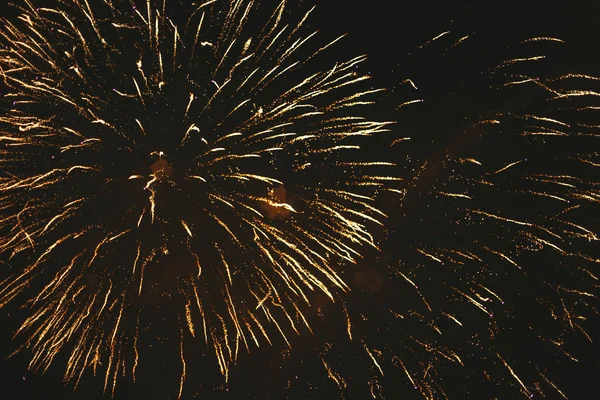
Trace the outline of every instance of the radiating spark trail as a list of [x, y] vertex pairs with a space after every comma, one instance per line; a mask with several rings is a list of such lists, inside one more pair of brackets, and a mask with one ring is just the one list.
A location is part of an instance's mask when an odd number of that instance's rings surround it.
[[180, 350], [180, 354], [182, 366], [182, 370], [180, 380], [180, 385], [178, 395], [178, 399], [180, 399], [182, 395], [183, 389], [184, 384], [186, 379], [186, 373], [187, 367], [184, 355], [184, 351], [183, 347], [184, 345], [183, 336], [183, 332], [181, 332]]
[[498, 354], [497, 355], [498, 357], [506, 367], [509, 371], [511, 374], [523, 389], [524, 390], [528, 397], [531, 397], [531, 393], [521, 380], [515, 373], [508, 363]]
[[368, 348], [369, 347], [364, 346], [365, 350], [369, 356], [372, 360], [374, 364], [377, 368], [383, 377], [384, 375], [383, 370], [372, 353]]

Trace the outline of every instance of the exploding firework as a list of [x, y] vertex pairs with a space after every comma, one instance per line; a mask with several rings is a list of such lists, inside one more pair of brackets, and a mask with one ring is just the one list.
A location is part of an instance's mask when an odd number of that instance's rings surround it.
[[[596, 362], [585, 353], [596, 335], [599, 255], [597, 211], [600, 195], [597, 171], [599, 160], [598, 78], [589, 75], [560, 73], [555, 60], [564, 41], [549, 37], [535, 37], [503, 50], [493, 49], [495, 55], [477, 62], [474, 73], [481, 75], [482, 64], [487, 63], [482, 77], [467, 75], [468, 81], [447, 82], [448, 76], [437, 79], [431, 70], [421, 80], [417, 71], [400, 85], [411, 95], [398, 106], [400, 127], [410, 116], [404, 109], [459, 102], [450, 112], [463, 108], [465, 117], [436, 112], [446, 130], [434, 153], [429, 143], [414, 146], [410, 152], [421, 156], [414, 161], [416, 172], [397, 213], [389, 213], [395, 223], [389, 243], [382, 245], [385, 256], [366, 267], [356, 281], [362, 301], [348, 299], [348, 313], [355, 316], [346, 336], [358, 346], [354, 352], [339, 338], [323, 347], [323, 359], [333, 383], [352, 392], [360, 389], [347, 378], [360, 374], [370, 376], [368, 389], [363, 389], [363, 397], [384, 398], [570, 398], [582, 391], [565, 375], [566, 365], [575, 368], [580, 360], [586, 365]], [[422, 46], [446, 57], [446, 69], [454, 52], [462, 67], [475, 50], [460, 51], [471, 39], [445, 32]], [[412, 138], [396, 139], [394, 148], [409, 147]], [[442, 90], [454, 86], [462, 89], [453, 97]], [[362, 369], [350, 366], [362, 352]]]
[[39, 8], [27, 0], [16, 4], [16, 18], [2, 20], [0, 60], [3, 98], [0, 141], [2, 154], [0, 249], [11, 265], [23, 266], [1, 283], [0, 306], [16, 300], [30, 313], [17, 332], [27, 337], [23, 347], [32, 352], [31, 368], [45, 370], [58, 358], [66, 363], [65, 380], [79, 381], [86, 369], [102, 370], [105, 390], [114, 391], [118, 376], [130, 374], [135, 379], [137, 369], [144, 361], [146, 335], [177, 339], [181, 370], [179, 396], [186, 378], [186, 351], [195, 341], [211, 349], [214, 362], [227, 380], [230, 366], [241, 353], [280, 337], [289, 345], [290, 333], [311, 332], [310, 305], [318, 293], [333, 301], [349, 289], [344, 279], [345, 265], [355, 264], [363, 247], [378, 247], [371, 231], [386, 216], [373, 205], [376, 194], [394, 189], [396, 177], [388, 175], [392, 163], [368, 159], [360, 148], [388, 130], [389, 123], [373, 121], [362, 115], [376, 92], [358, 70], [365, 57], [331, 62], [326, 53], [339, 39], [317, 45], [315, 34], [304, 27], [312, 8], [290, 18], [285, 0], [267, 13], [250, 1], [208, 1], [194, 5], [182, 21], [169, 11], [177, 5], [168, 1], [61, 1]]

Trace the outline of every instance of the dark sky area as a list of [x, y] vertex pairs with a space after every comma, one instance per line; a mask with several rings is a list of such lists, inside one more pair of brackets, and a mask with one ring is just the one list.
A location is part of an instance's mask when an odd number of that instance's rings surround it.
[[[350, 278], [352, 291], [347, 300], [348, 307], [354, 309], [357, 320], [369, 311], [374, 317], [357, 326], [357, 331], [371, 329], [378, 337], [375, 341], [379, 350], [403, 348], [402, 341], [419, 336], [418, 329], [389, 328], [387, 317], [378, 318], [377, 309], [403, 308], [422, 307], [419, 296], [405, 295], [413, 288], [386, 267], [395, 264], [399, 271], [410, 271], [410, 265], [421, 262], [407, 242], [459, 244], [463, 230], [442, 221], [457, 217], [452, 209], [440, 212], [442, 205], [427, 195], [450, 174], [441, 170], [443, 157], [469, 149], [484, 159], [496, 151], [535, 152], [535, 148], [512, 148], [510, 143], [459, 140], [460, 134], [470, 129], [475, 122], [535, 101], [535, 96], [515, 99], [491, 96], [491, 86], [499, 82], [489, 78], [491, 70], [503, 60], [521, 55], [510, 48], [529, 37], [548, 36], [562, 38], [567, 42], [554, 47], [542, 45], [528, 52], [552, 54], [549, 65], [538, 70], [539, 75], [562, 74], [566, 72], [599, 75], [598, 34], [600, 27], [600, 4], [594, 1], [525, 1], [518, 2], [462, 0], [445, 2], [388, 0], [314, 0], [318, 5], [310, 20], [311, 26], [320, 30], [321, 37], [333, 38], [343, 33], [349, 34], [332, 53], [332, 58], [343, 58], [366, 53], [370, 59], [359, 68], [373, 76], [373, 86], [389, 88], [374, 112], [375, 118], [397, 120], [398, 137], [411, 136], [410, 144], [383, 153], [398, 163], [400, 176], [413, 176], [424, 161], [433, 166], [418, 180], [406, 187], [409, 191], [405, 201], [382, 197], [380, 206], [389, 211], [388, 237], [381, 244], [382, 252], [366, 251], [359, 272]], [[223, 384], [217, 370], [205, 370], [201, 361], [190, 358], [190, 369], [196, 367], [186, 382], [183, 399], [371, 399], [373, 368], [368, 365], [362, 347], [348, 344], [345, 317], [338, 315], [316, 299], [320, 315], [315, 321], [315, 335], [301, 335], [292, 339], [292, 349], [281, 351], [279, 341], [243, 356], [231, 372], [231, 383]], [[534, 316], [539, 310], [533, 306], [508, 317], [498, 314], [497, 324], [517, 328], [497, 330], [502, 337], [490, 355], [510, 353], [512, 344], [527, 351], [522, 359], [510, 358], [523, 372], [530, 363], [532, 374], [522, 372], [526, 378], [535, 375], [535, 365], [546, 362], [553, 370], [552, 375], [570, 399], [595, 398], [600, 369], [597, 345], [588, 343], [580, 336], [570, 341], [569, 353], [581, 358], [579, 363], [565, 362], [553, 347], [540, 344], [527, 336], [531, 331], [528, 316]], [[45, 374], [28, 371], [28, 352], [7, 358], [23, 341], [12, 339], [16, 310], [9, 307], [0, 310], [0, 400], [29, 399], [93, 400], [110, 398], [110, 394], [103, 395], [103, 377], [86, 373], [75, 393], [72, 383], [62, 383], [62, 366], [52, 365]], [[481, 354], [481, 365], [474, 361], [464, 367], [446, 367], [441, 383], [450, 399], [509, 399], [526, 398], [498, 360], [493, 365], [505, 375], [504, 380], [482, 379], [481, 369], [487, 368], [489, 356]], [[147, 369], [137, 384], [132, 384], [129, 377], [118, 384], [115, 399], [175, 399], [180, 371], [164, 367], [161, 350], [156, 350], [154, 367]], [[546, 296], [533, 282], [539, 276], [531, 273], [526, 280], [515, 282], [510, 275], [499, 279], [504, 295], [513, 300], [512, 307], [518, 308], [521, 295], [526, 308], [529, 300]], [[400, 364], [395, 363], [399, 372], [379, 379], [383, 399], [422, 399], [406, 378]], [[316, 349], [322, 349], [325, 342], [340, 343], [335, 352], [348, 387], [342, 397], [324, 368]], [[451, 343], [479, 341], [479, 331], [488, 332], [487, 322], [481, 325], [477, 310], [462, 313], [466, 334], [448, 326], [445, 340]], [[419, 88], [419, 97], [425, 99], [422, 107], [392, 111], [398, 104], [411, 99], [400, 82], [411, 78]], [[509, 244], [518, 240], [516, 231], [484, 231], [475, 233]], [[421, 283], [423, 291], [445, 281], [446, 269], [431, 269], [429, 280]], [[563, 265], [563, 260], [545, 254], [530, 259], [532, 266]], [[419, 49], [427, 41], [446, 30], [453, 39]], [[587, 323], [592, 339], [600, 339], [597, 314]], [[546, 399], [559, 399], [559, 395], [547, 385], [543, 389]], [[470, 38], [453, 50], [448, 47], [467, 34]], [[598, 215], [588, 214], [599, 228]], [[199, 349], [194, 355], [200, 360], [205, 354]], [[431, 304], [444, 304], [441, 296]], [[522, 208], [522, 214], [539, 212]], [[285, 189], [275, 196], [286, 197]], [[375, 147], [366, 151], [378, 155]], [[534, 328], [543, 332], [545, 324]], [[597, 252], [590, 243], [588, 250]]]

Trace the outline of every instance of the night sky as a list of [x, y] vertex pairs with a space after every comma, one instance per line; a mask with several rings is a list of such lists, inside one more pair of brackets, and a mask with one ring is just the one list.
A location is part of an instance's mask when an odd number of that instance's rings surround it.
[[[509, 248], [522, 239], [518, 231], [499, 224], [454, 223], [464, 217], [461, 206], [440, 198], [439, 193], [462, 187], [453, 177], [463, 174], [460, 165], [447, 162], [449, 158], [470, 154], [499, 168], [521, 158], [535, 159], [550, 172], [559, 169], [549, 154], [576, 151], [581, 147], [598, 145], [598, 138], [574, 146], [551, 143], [545, 148], [522, 144], [500, 130], [488, 136], [474, 124], [478, 121], [524, 109], [539, 110], [537, 93], [498, 94], [495, 88], [501, 81], [491, 72], [504, 60], [522, 55], [513, 46], [529, 37], [548, 36], [564, 39], [566, 43], [530, 47], [527, 54], [549, 54], [548, 64], [531, 68], [531, 74], [550, 76], [568, 73], [597, 74], [600, 70], [597, 39], [600, 26], [600, 6], [593, 1], [568, 2], [564, 1], [478, 2], [465, 0], [444, 2], [372, 0], [366, 2], [315, 0], [318, 5], [310, 20], [310, 26], [320, 30], [320, 37], [333, 38], [348, 32], [348, 36], [330, 53], [333, 60], [368, 53], [368, 61], [359, 68], [373, 77], [372, 86], [389, 88], [370, 115], [376, 119], [397, 121], [393, 135], [412, 138], [409, 143], [381, 149], [375, 144], [366, 150], [370, 156], [382, 155], [399, 165], [394, 173], [405, 178], [406, 197], [382, 195], [376, 204], [389, 215], [384, 231], [379, 232], [381, 253], [366, 248], [355, 272], [347, 276], [351, 289], [345, 302], [356, 323], [356, 337], [372, 337], [373, 348], [420, 356], [402, 344], [414, 340], [436, 340], [415, 323], [399, 324], [389, 319], [388, 310], [423, 310], [423, 300], [398, 272], [420, 277], [419, 288], [434, 308], [443, 307], [455, 277], [446, 266], [429, 262], [415, 248], [467, 248], [476, 242]], [[580, 265], [544, 251], [519, 258], [529, 272], [526, 277], [514, 274], [502, 263], [488, 265], [491, 271], [504, 271], [492, 280], [508, 307], [518, 312], [496, 312], [497, 330], [477, 308], [464, 303], [461, 330], [451, 321], [438, 321], [445, 343], [457, 349], [480, 349], [465, 366], [450, 363], [440, 367], [439, 384], [450, 399], [509, 399], [526, 398], [508, 372], [494, 355], [507, 353], [527, 385], [533, 381], [538, 364], [570, 399], [593, 398], [600, 369], [597, 344], [590, 344], [582, 334], [559, 332], [553, 323], [531, 322], [544, 312], [535, 301], [556, 295], [540, 287], [539, 280], [554, 280], [576, 287], [578, 276], [560, 272]], [[231, 370], [229, 384], [225, 384], [217, 369], [209, 369], [202, 361], [205, 349], [190, 350], [190, 368], [182, 399], [371, 399], [373, 377], [377, 374], [360, 344], [347, 339], [345, 314], [315, 295], [314, 336], [306, 332], [291, 338], [291, 350], [280, 340], [244, 355]], [[61, 358], [43, 374], [28, 371], [28, 351], [7, 358], [23, 341], [11, 338], [21, 314], [13, 304], [0, 310], [0, 399], [110, 399], [110, 394], [102, 395], [104, 380], [87, 371], [75, 393], [72, 383], [63, 383]], [[115, 399], [176, 399], [180, 370], [168, 366], [169, 357], [179, 358], [179, 348], [166, 345], [157, 337], [150, 367], [145, 368], [134, 385], [128, 377], [118, 383]], [[496, 184], [497, 192], [482, 189], [477, 204], [490, 204], [486, 209], [534, 220], [540, 215], [553, 212], [552, 206], [538, 206], [507, 192], [524, 183], [509, 176]], [[396, 371], [379, 379], [381, 399], [422, 399], [396, 362]], [[348, 385], [342, 396], [325, 369], [319, 355], [326, 343], [333, 343], [328, 359]], [[534, 330], [543, 336], [560, 337], [568, 343], [568, 352], [580, 361], [572, 363], [547, 342], [538, 339]], [[393, 109], [414, 97], [401, 82], [407, 78], [415, 82], [422, 105]], [[581, 218], [599, 232], [598, 205], [582, 210]], [[582, 312], [589, 317], [585, 325], [592, 340], [599, 339], [598, 314]], [[597, 243], [576, 243], [574, 248], [600, 259]], [[547, 384], [536, 398], [562, 398]], [[419, 47], [444, 31], [450, 31], [447, 41]], [[576, 170], [580, 177], [598, 182], [597, 167], [594, 176], [586, 169]], [[469, 38], [455, 48], [449, 47], [466, 34]], [[483, 379], [483, 370], [503, 377]], [[494, 330], [494, 342], [484, 339], [489, 330]], [[598, 294], [598, 285], [585, 288]], [[598, 299], [588, 299], [593, 308]], [[388, 360], [387, 372], [395, 362]]]

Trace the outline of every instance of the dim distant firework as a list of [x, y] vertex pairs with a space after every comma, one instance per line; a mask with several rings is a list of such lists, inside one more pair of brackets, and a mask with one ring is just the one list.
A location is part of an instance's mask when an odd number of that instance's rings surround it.
[[[348, 325], [348, 335], [359, 348], [352, 352], [340, 340], [329, 343], [323, 348], [323, 361], [333, 382], [351, 394], [358, 386], [350, 387], [348, 378], [358, 374], [369, 375], [369, 391], [373, 398], [577, 398], [577, 387], [565, 377], [565, 370], [590, 357], [580, 351], [593, 346], [598, 318], [598, 276], [600, 261], [598, 247], [600, 188], [597, 171], [600, 164], [599, 78], [586, 74], [554, 73], [555, 46], [566, 46], [561, 39], [537, 36], [505, 49], [491, 49], [497, 62], [488, 66], [477, 83], [452, 82], [449, 86], [462, 89], [455, 97], [439, 88], [423, 93], [424, 85], [436, 86], [436, 75], [430, 71], [400, 83], [410, 95], [397, 109], [424, 107], [435, 95], [439, 104], [454, 104], [449, 113], [461, 108], [478, 119], [450, 115], [463, 123], [460, 129], [450, 126], [434, 152], [428, 143], [415, 163], [416, 175], [405, 187], [407, 194], [396, 213], [389, 216], [395, 223], [389, 243], [382, 245], [382, 251], [392, 250], [362, 274], [377, 284], [360, 282], [362, 301], [348, 300], [348, 314], [361, 316]], [[467, 64], [465, 55], [480, 54], [472, 49], [461, 53], [459, 49], [471, 40], [445, 32], [426, 43], [443, 55], [456, 53], [461, 67]], [[397, 139], [393, 146], [411, 154], [407, 149], [414, 138]], [[434, 110], [442, 126], [447, 120], [442, 110]], [[366, 365], [361, 372], [352, 371], [351, 363]], [[399, 128], [412, 126], [398, 115]], [[365, 351], [360, 363], [355, 360], [361, 347]], [[441, 69], [448, 69], [450, 55]], [[440, 73], [439, 82], [449, 78]], [[386, 306], [373, 311], [378, 303]]]
[[196, 4], [183, 24], [170, 14], [170, 1], [63, 0], [41, 9], [28, 0], [16, 3], [18, 18], [2, 20], [0, 62], [4, 105], [0, 123], [1, 178], [0, 250], [23, 269], [7, 278], [0, 288], [0, 306], [18, 298], [31, 313], [18, 331], [29, 336], [24, 346], [33, 353], [30, 368], [46, 370], [57, 356], [65, 352], [66, 380], [79, 381], [87, 368], [103, 368], [104, 387], [113, 393], [118, 377], [130, 373], [134, 379], [142, 355], [138, 338], [153, 329], [146, 321], [158, 318], [159, 309], [146, 304], [170, 304], [164, 313], [175, 315], [181, 360], [180, 397], [186, 377], [185, 350], [192, 339], [210, 346], [224, 377], [239, 354], [279, 335], [287, 342], [290, 332], [311, 331], [306, 314], [315, 291], [333, 300], [349, 288], [343, 278], [344, 264], [356, 263], [361, 246], [377, 247], [370, 228], [386, 216], [373, 205], [376, 194], [393, 188], [395, 177], [386, 175], [392, 163], [365, 159], [359, 148], [372, 137], [387, 131], [388, 122], [374, 122], [363, 116], [364, 107], [380, 89], [370, 88], [357, 68], [366, 57], [333, 63], [322, 55], [340, 39], [315, 47], [315, 33], [306, 34], [304, 24], [312, 9], [294, 23], [288, 22], [286, 1], [281, 2], [267, 15], [251, 1], [207, 1]]

